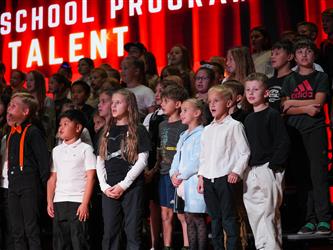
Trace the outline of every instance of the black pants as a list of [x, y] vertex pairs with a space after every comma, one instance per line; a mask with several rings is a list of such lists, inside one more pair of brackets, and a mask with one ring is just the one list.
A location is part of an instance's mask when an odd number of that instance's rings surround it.
[[102, 199], [102, 203], [104, 224], [104, 233], [103, 237], [102, 246], [103, 250], [116, 250], [120, 249], [120, 238], [122, 225], [124, 224], [124, 229], [126, 234], [127, 242], [127, 250], [139, 250], [141, 247], [142, 238], [141, 240], [142, 232], [143, 210], [143, 185], [138, 185], [128, 190], [118, 199], [113, 199], [103, 195]]
[[215, 250], [224, 250], [224, 242], [223, 229], [225, 230], [227, 237], [227, 250], [235, 250], [239, 249], [239, 227], [234, 197], [234, 185], [227, 182], [227, 176], [222, 176], [224, 177], [217, 178], [213, 181], [209, 179], [204, 178], [204, 197], [209, 215], [210, 215], [212, 220], [211, 224], [212, 230], [212, 243]]
[[87, 222], [79, 221], [78, 216], [76, 215], [78, 207], [80, 206], [80, 203], [74, 202], [55, 202], [54, 205], [54, 209], [55, 215], [53, 223], [53, 250], [85, 250], [90, 249], [88, 241], [89, 240]]
[[103, 231], [103, 227], [102, 206], [102, 197], [103, 193], [101, 191], [98, 183], [95, 183], [93, 194], [90, 201], [91, 205], [90, 215], [89, 218], [88, 222], [90, 243], [91, 248], [95, 250], [100, 250], [102, 249], [101, 242], [102, 244]]
[[306, 220], [314, 223], [319, 222], [329, 222], [331, 218], [329, 211], [329, 199], [328, 174], [328, 167], [327, 144], [327, 136], [325, 127], [322, 127], [315, 130], [310, 133], [302, 134], [302, 138], [304, 146], [307, 156], [309, 160], [310, 174], [312, 185], [307, 191], [307, 205]]
[[0, 188], [0, 249], [7, 250], [13, 250], [14, 248], [13, 241], [10, 224], [9, 221], [8, 198], [8, 189], [2, 188]]
[[8, 190], [8, 203], [10, 223], [12, 228], [12, 234], [13, 236], [15, 249], [20, 250], [41, 250], [40, 235], [40, 228], [38, 223], [40, 214], [39, 210], [40, 194], [41, 193], [40, 186], [36, 183], [38, 183], [35, 178], [27, 179], [22, 178], [22, 182], [15, 180], [10, 186]]

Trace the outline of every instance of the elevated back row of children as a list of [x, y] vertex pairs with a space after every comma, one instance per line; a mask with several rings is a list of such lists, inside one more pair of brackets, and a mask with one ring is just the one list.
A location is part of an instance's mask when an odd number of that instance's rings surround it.
[[[93, 152], [93, 148], [80, 140], [81, 133], [86, 124], [83, 114], [76, 110], [69, 110], [60, 116], [59, 138], [64, 142], [52, 150], [52, 166], [50, 170], [47, 147], [41, 133], [33, 123], [38, 104], [34, 97], [27, 93], [17, 93], [12, 96], [8, 109], [7, 120], [11, 130], [7, 138], [8, 203], [11, 231], [15, 249], [41, 249], [38, 221], [40, 192], [47, 184], [47, 212], [53, 219], [53, 249], [66, 249], [69, 245], [74, 249], [89, 249], [87, 221], [89, 217], [89, 202], [92, 195], [96, 171], [103, 195], [102, 206], [104, 229], [102, 249], [120, 249], [122, 228], [125, 232], [127, 249], [140, 249], [142, 242], [142, 232], [145, 178], [152, 180], [149, 196], [158, 203], [157, 207], [151, 204], [152, 216], [157, 216], [159, 206], [161, 210], [164, 249], [172, 249], [173, 214], [175, 210], [181, 223], [185, 247], [192, 249], [207, 249], [206, 221], [204, 215], [207, 211], [211, 218], [212, 244], [215, 249], [237, 249], [241, 246], [240, 236], [242, 229], [238, 217], [247, 216], [240, 211], [243, 199], [257, 249], [282, 249], [282, 237], [279, 210], [283, 195], [282, 184], [290, 143], [284, 121], [277, 110], [269, 106], [266, 99], [271, 97], [270, 83], [265, 75], [254, 72], [245, 78], [244, 86], [235, 80], [228, 80], [224, 84], [210, 87], [207, 94], [208, 110], [214, 120], [204, 128], [207, 108], [199, 99], [187, 99], [187, 94], [183, 87], [167, 81], [158, 84], [157, 98], [161, 108], [150, 115], [146, 122], [148, 131], [140, 123], [140, 115], [135, 95], [127, 89], [121, 89], [111, 93], [101, 93], [99, 107], [107, 122], [100, 138], [97, 159]], [[273, 62], [279, 76], [285, 78], [276, 95], [281, 102], [288, 126], [300, 132], [310, 164], [312, 188], [308, 189], [306, 223], [299, 233], [330, 233], [327, 177], [326, 134], [322, 107], [329, 93], [327, 75], [313, 70], [314, 48], [307, 41], [297, 44], [294, 56], [298, 65], [298, 72], [288, 72], [285, 67], [293, 56], [282, 42], [272, 50], [276, 58]], [[252, 107], [253, 111], [244, 118], [240, 105]], [[154, 233], [151, 246], [157, 244], [158, 233]], [[158, 232], [155, 223], [151, 221], [152, 232]], [[243, 190], [238, 188], [243, 179]], [[223, 230], [227, 236], [225, 244]]]

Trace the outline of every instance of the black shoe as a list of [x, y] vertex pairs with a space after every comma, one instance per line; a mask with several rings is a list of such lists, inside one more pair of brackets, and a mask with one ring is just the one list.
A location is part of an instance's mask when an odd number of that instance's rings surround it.
[[315, 233], [323, 235], [331, 234], [330, 224], [327, 222], [320, 222], [317, 226], [317, 232]]
[[309, 222], [305, 224], [297, 233], [297, 234], [302, 235], [307, 235], [314, 234], [316, 232], [316, 228], [315, 224]]

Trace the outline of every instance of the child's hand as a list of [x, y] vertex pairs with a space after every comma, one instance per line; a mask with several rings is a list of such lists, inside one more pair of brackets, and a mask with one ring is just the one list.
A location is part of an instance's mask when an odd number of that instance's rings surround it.
[[53, 201], [52, 203], [48, 203], [47, 205], [47, 209], [48, 215], [52, 218], [54, 218], [54, 210]]
[[86, 221], [89, 217], [89, 210], [88, 205], [81, 203], [82, 204], [78, 207], [76, 215], [77, 215], [80, 221]]
[[111, 198], [110, 194], [112, 189], [111, 187], [107, 189], [104, 191], [104, 193], [107, 197]]
[[179, 171], [175, 172], [176, 173], [172, 175], [171, 179], [172, 183], [174, 186], [174, 187], [178, 187], [182, 182], [184, 180], [176, 178], [181, 174], [178, 172]]
[[239, 178], [240, 179], [239, 175], [233, 172], [231, 172], [228, 176], [228, 182], [233, 184], [238, 182]]
[[283, 112], [286, 112], [292, 105], [292, 104], [291, 100], [286, 100], [283, 104]]
[[314, 104], [306, 106], [306, 112], [309, 116], [313, 116], [312, 117], [316, 115], [320, 112], [321, 108], [321, 105], [319, 104]]
[[111, 186], [110, 192], [109, 194], [111, 195], [109, 196], [110, 198], [119, 199], [123, 193], [124, 191], [125, 190], [121, 188], [119, 184], [116, 185], [115, 184], [112, 188]]
[[204, 188], [203, 177], [201, 176], [198, 177], [198, 182], [197, 189], [198, 193], [203, 194], [204, 190]]

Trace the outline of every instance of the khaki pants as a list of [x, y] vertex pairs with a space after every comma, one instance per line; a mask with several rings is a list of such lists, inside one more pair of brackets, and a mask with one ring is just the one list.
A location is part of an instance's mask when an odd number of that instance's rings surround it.
[[244, 196], [243, 194], [244, 203], [248, 216], [250, 225], [254, 236], [256, 248], [258, 249], [273, 250], [282, 250], [282, 238], [280, 212], [279, 208], [282, 202], [283, 191], [282, 190], [282, 184], [284, 173], [275, 173], [267, 167], [269, 163], [248, 168], [244, 176]]

